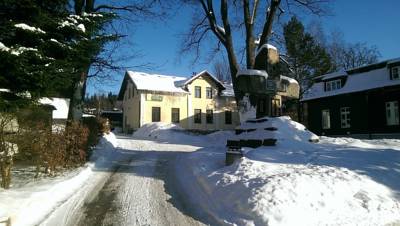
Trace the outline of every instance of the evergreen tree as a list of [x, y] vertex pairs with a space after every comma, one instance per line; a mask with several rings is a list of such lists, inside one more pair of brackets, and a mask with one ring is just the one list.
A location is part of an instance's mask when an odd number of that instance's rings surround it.
[[[324, 74], [330, 71], [332, 67], [331, 59], [325, 48], [319, 44], [312, 36], [312, 35], [306, 32], [303, 25], [296, 17], [292, 17], [288, 23], [284, 25], [284, 35], [286, 50], [287, 60], [290, 66], [293, 71], [292, 76], [300, 84], [300, 99], [301, 99], [305, 91], [311, 86], [313, 82], [312, 78], [316, 76]], [[297, 102], [298, 115], [300, 122], [302, 113], [301, 111], [300, 102]]]
[[29, 92], [33, 100], [45, 96], [55, 96], [70, 97], [76, 82], [79, 81], [81, 68], [89, 64], [106, 42], [115, 39], [113, 36], [103, 35], [100, 32], [103, 25], [112, 19], [113, 15], [104, 13], [74, 15], [69, 12], [68, 0], [23, 0], [19, 1], [5, 0], [0, 3], [0, 62], [0, 80], [1, 88], [6, 88], [15, 93]]

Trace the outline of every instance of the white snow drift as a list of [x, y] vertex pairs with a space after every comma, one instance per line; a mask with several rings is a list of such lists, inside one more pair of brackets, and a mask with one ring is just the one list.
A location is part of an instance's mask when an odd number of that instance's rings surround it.
[[[179, 157], [175, 167], [182, 187], [191, 198], [191, 202], [205, 210], [218, 221], [223, 224], [242, 225], [382, 225], [400, 223], [400, 182], [397, 182], [400, 177], [400, 166], [397, 162], [400, 158], [400, 141], [392, 140], [381, 140], [365, 141], [347, 138], [331, 138], [321, 137], [321, 142], [316, 144], [308, 141], [319, 137], [309, 131], [302, 125], [293, 121], [288, 117], [269, 118], [265, 123], [243, 123], [240, 129], [257, 129], [253, 132], [243, 133], [237, 136], [230, 132], [219, 132], [204, 136], [195, 136], [168, 128], [176, 128], [171, 125], [150, 124], [143, 129], [139, 129], [137, 134], [148, 139], [156, 139], [163, 142], [188, 144], [202, 140], [202, 147], [196, 152]], [[226, 140], [234, 138], [248, 139], [261, 138], [277, 138], [277, 147], [245, 148], [245, 157], [230, 166], [224, 166]], [[264, 131], [269, 127], [276, 127], [278, 131]]]

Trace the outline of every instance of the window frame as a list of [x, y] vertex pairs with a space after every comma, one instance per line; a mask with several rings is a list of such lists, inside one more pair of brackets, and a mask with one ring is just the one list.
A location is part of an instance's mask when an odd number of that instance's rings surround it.
[[[161, 122], [161, 107], [152, 107], [152, 122]], [[155, 111], [153, 110], [158, 109], [158, 121], [156, 116], [155, 118]]]
[[350, 114], [351, 116], [351, 108], [349, 107], [341, 107], [340, 110], [340, 114], [341, 128], [351, 128], [351, 122], [350, 124], [351, 119]]
[[337, 90], [342, 88], [342, 83], [341, 79], [334, 79], [336, 80], [326, 81], [325, 84], [325, 91], [327, 92]]
[[[180, 108], [171, 108], [171, 122], [174, 123], [180, 123]], [[173, 120], [176, 119], [176, 115], [177, 113], [177, 120]], [[177, 112], [174, 112], [174, 110], [177, 110]], [[175, 117], [174, 116], [175, 115]]]
[[[322, 129], [327, 130], [327, 129], [331, 129], [330, 111], [329, 109], [324, 109], [321, 111], [322, 117]], [[326, 116], [326, 114], [323, 113], [326, 113], [327, 112], [327, 118], [323, 117]]]
[[194, 109], [194, 123], [197, 124], [202, 124], [202, 113], [201, 109]]
[[[225, 111], [225, 124], [227, 125], [231, 125], [232, 123], [232, 111]], [[228, 114], [229, 116], [228, 118], [227, 116]], [[229, 121], [228, 119], [229, 118]]]
[[206, 99], [212, 99], [213, 98], [213, 94], [212, 87], [206, 87]]
[[[400, 66], [394, 66], [396, 67], [392, 67], [391, 70], [391, 79], [394, 80], [399, 80], [400, 78]], [[397, 71], [396, 76], [395, 78], [394, 74], [395, 75], [394, 71], [396, 70]]]
[[212, 109], [208, 109], [207, 111], [206, 109], [206, 124], [213, 124], [213, 118], [214, 114], [213, 116], [213, 111]]
[[196, 86], [194, 87], [195, 91], [195, 98], [201, 98], [201, 86]]

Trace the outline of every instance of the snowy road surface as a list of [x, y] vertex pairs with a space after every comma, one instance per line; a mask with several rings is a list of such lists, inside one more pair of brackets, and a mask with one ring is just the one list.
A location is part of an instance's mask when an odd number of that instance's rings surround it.
[[[106, 169], [111, 175], [95, 197], [90, 200], [86, 200], [81, 211], [75, 211], [82, 214], [78, 216], [74, 216], [79, 223], [73, 222], [71, 224], [80, 225], [192, 225], [202, 225], [204, 224], [194, 218], [193, 210], [186, 205], [174, 178], [173, 162], [177, 155], [185, 154], [184, 151], [190, 152], [196, 150], [196, 147], [192, 146], [164, 144], [160, 143], [155, 145], [155, 141], [134, 140], [126, 137], [119, 137], [119, 145], [118, 154], [121, 155], [115, 163], [115, 170]], [[102, 171], [101, 166], [97, 170]]]

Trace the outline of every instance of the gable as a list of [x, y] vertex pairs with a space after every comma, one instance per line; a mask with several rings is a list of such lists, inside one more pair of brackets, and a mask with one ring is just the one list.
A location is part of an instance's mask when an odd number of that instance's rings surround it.
[[220, 91], [225, 89], [225, 86], [215, 77], [208, 72], [206, 71], [202, 71], [189, 79], [182, 85], [185, 87], [186, 87], [191, 84], [196, 80], [200, 78], [202, 78], [206, 80], [210, 83], [217, 87]]

